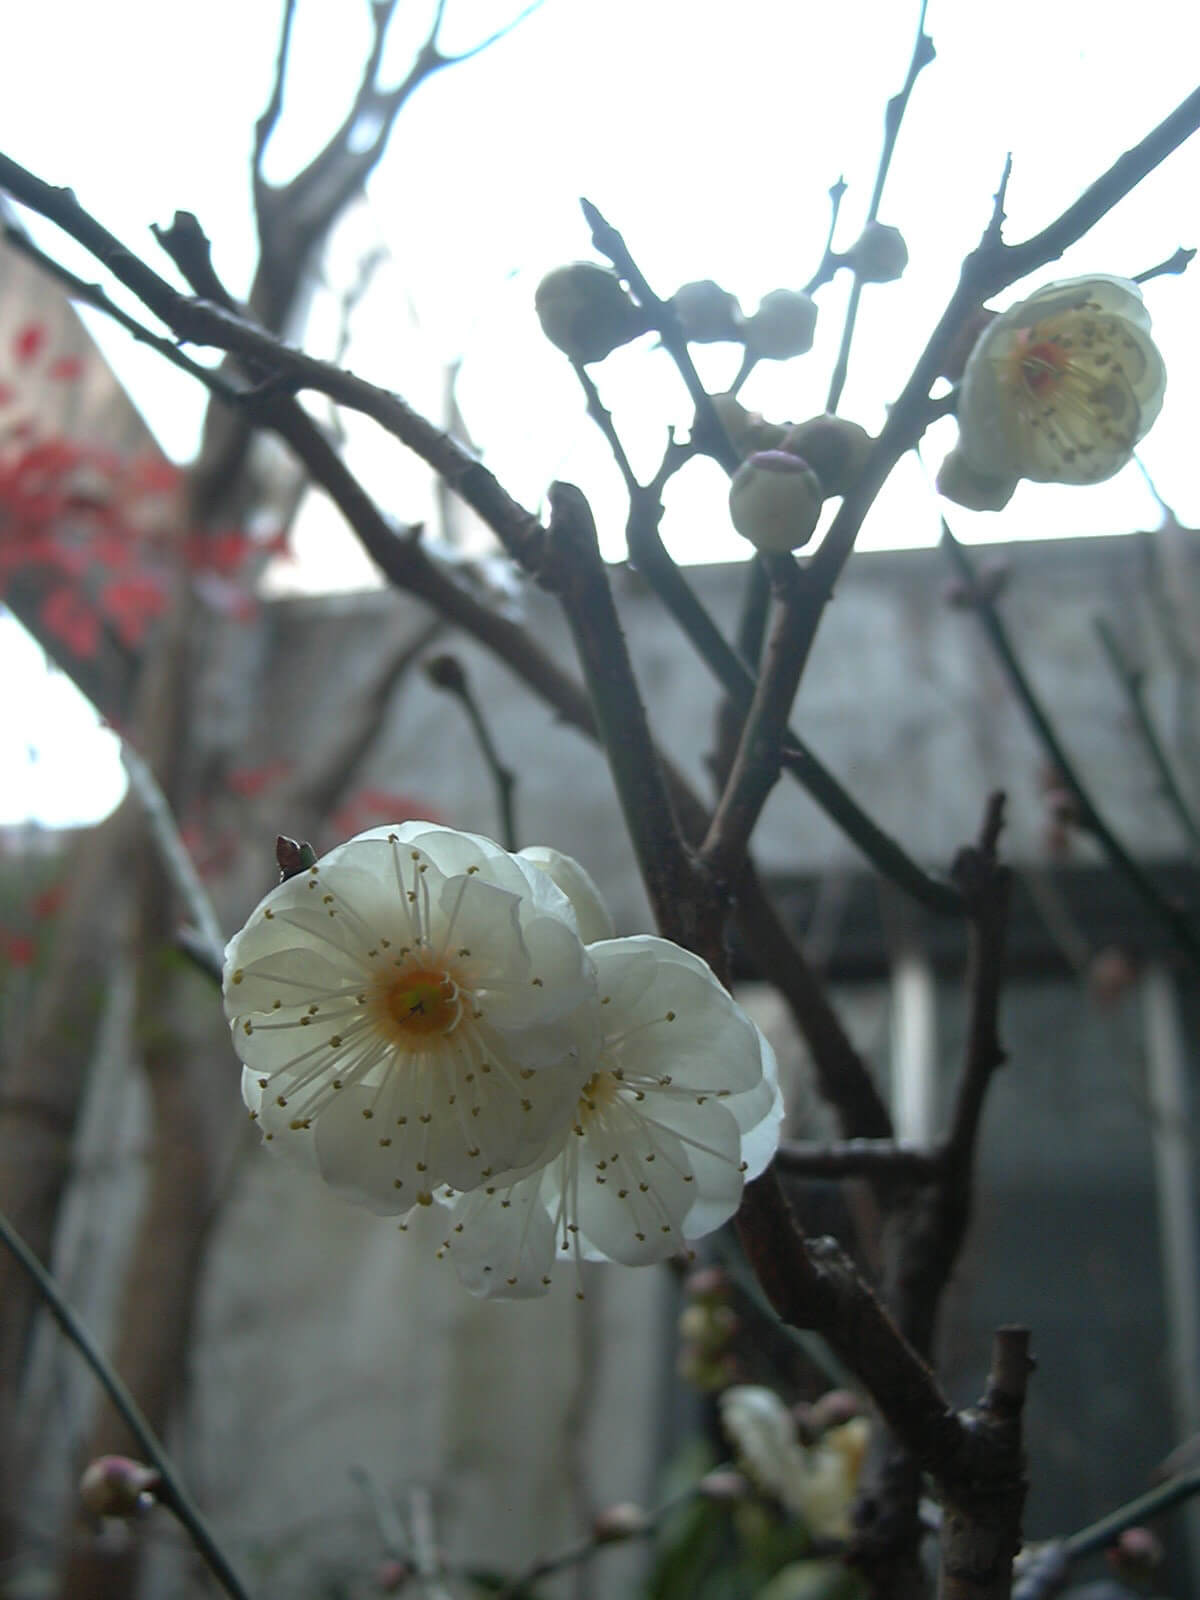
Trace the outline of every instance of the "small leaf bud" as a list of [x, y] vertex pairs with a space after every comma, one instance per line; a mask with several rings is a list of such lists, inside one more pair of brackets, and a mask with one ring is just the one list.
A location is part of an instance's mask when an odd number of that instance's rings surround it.
[[1008, 503], [1016, 487], [1017, 479], [991, 477], [975, 468], [959, 448], [955, 448], [945, 457], [936, 479], [936, 486], [939, 493], [958, 504], [975, 511], [999, 511]]
[[817, 475], [827, 496], [844, 495], [853, 485], [874, 443], [872, 436], [856, 422], [828, 414], [823, 414], [789, 428], [779, 447], [782, 451], [802, 457]]
[[904, 239], [897, 228], [874, 221], [868, 223], [847, 255], [847, 259], [861, 281], [875, 283], [893, 282], [901, 276], [908, 262], [908, 252]]
[[818, 309], [811, 296], [801, 291], [777, 289], [764, 295], [755, 314], [743, 322], [741, 332], [748, 352], [760, 358], [781, 360], [806, 353], [812, 346]]
[[686, 339], [690, 342], [703, 343], [739, 340], [741, 312], [736, 298], [710, 279], [685, 283], [673, 294], [672, 303]]
[[823, 498], [820, 480], [800, 457], [777, 450], [756, 453], [743, 462], [731, 481], [729, 501], [731, 519], [736, 530], [762, 552], [784, 553], [804, 545], [815, 530]]
[[711, 396], [711, 403], [734, 448], [744, 457], [758, 451], [779, 448], [787, 430], [782, 426], [767, 422], [761, 414], [749, 411], [731, 393], [722, 393]]
[[580, 365], [602, 360], [614, 350], [646, 330], [646, 320], [614, 272], [595, 263], [577, 262], [554, 269], [542, 278], [535, 293], [535, 308], [544, 333], [549, 341]]
[[126, 1518], [141, 1514], [153, 1504], [154, 1496], [161, 1485], [160, 1473], [144, 1464], [126, 1457], [109, 1455], [97, 1458], [88, 1464], [80, 1479], [79, 1494], [83, 1509], [92, 1516]]

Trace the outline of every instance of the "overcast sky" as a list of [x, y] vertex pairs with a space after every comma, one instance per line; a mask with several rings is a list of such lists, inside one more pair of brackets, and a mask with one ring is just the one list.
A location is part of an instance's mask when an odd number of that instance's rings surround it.
[[[838, 5], [745, 0], [736, 8], [690, 0], [552, 0], [493, 51], [426, 84], [403, 114], [389, 154], [329, 259], [333, 288], [374, 245], [389, 253], [356, 323], [348, 363], [434, 411], [444, 362], [461, 359], [460, 404], [484, 457], [520, 499], [537, 506], [551, 477], [573, 477], [593, 496], [609, 554], [620, 555], [621, 486], [561, 357], [542, 340], [532, 313], [532, 289], [547, 267], [590, 253], [577, 199], [585, 192], [620, 226], [655, 287], [665, 294], [688, 278], [715, 276], [751, 309], [765, 290], [804, 283], [818, 260], [827, 220], [827, 188], [842, 173], [849, 184], [838, 243], [850, 244], [865, 212], [880, 143], [883, 104], [904, 78], [917, 10], [900, 0], [844, 0]], [[903, 228], [912, 263], [901, 283], [866, 290], [843, 412], [876, 430], [986, 221], [1006, 150], [1013, 151], [1008, 237], [1035, 232], [1194, 87], [1199, 24], [1179, 0], [1144, 0], [1136, 9], [1063, 0], [1010, 0], [1006, 7], [931, 0], [927, 24], [939, 56], [921, 77], [901, 137], [880, 217]], [[66, 0], [39, 8], [8, 1], [10, 69], [0, 104], [0, 148], [53, 182], [68, 183], [111, 229], [154, 257], [148, 226], [191, 208], [213, 237], [218, 267], [236, 289], [249, 282], [253, 245], [247, 172], [251, 128], [269, 87], [280, 7], [271, 0], [207, 0], [203, 8], [164, 6], [160, 0]], [[366, 0], [300, 0], [289, 99], [268, 168], [284, 178], [324, 139], [348, 101], [369, 36]], [[1097, 271], [1130, 275], [1199, 240], [1200, 140], [1193, 139], [1097, 229], [1033, 282]], [[1163, 494], [1190, 524], [1200, 520], [1193, 426], [1200, 404], [1196, 271], [1148, 285], [1147, 300], [1170, 373], [1165, 409], [1141, 451]], [[61, 783], [60, 751], [84, 736], [62, 701], [29, 696], [0, 710], [0, 818], [75, 816], [80, 786]], [[955, 528], [972, 540], [1123, 531], [1155, 521], [1155, 505], [1133, 468], [1099, 489], [1023, 485], [1001, 515], [955, 514]], [[689, 409], [665, 357], [639, 344], [594, 370], [640, 469], [650, 475], [669, 423], [686, 424]], [[185, 461], [194, 447], [204, 396], [114, 329], [92, 326], [170, 455]], [[744, 397], [772, 417], [799, 419], [822, 408], [847, 285], [842, 279], [821, 293], [817, 345], [805, 359], [759, 367]], [[681, 560], [740, 558], [716, 468], [697, 462], [672, 484], [664, 535]], [[912, 457], [899, 467], [864, 528], [862, 547], [932, 542], [939, 512]], [[348, 425], [353, 459], [389, 510], [404, 520], [424, 514], [429, 490], [395, 446], [356, 418]], [[314, 506], [302, 531], [302, 581], [317, 586], [367, 577], [343, 533]], [[447, 0], [446, 46], [465, 47], [515, 9], [477, 0]], [[428, 0], [405, 0], [390, 52], [399, 74], [430, 15]], [[29, 681], [28, 646], [0, 629], [0, 669]], [[107, 754], [96, 767], [89, 810], [105, 809], [119, 786]], [[706, 351], [705, 379], [722, 388], [736, 369], [736, 351]], [[327, 354], [333, 331], [328, 296], [318, 295], [312, 347]], [[949, 420], [928, 435], [927, 458], [934, 469], [955, 435]]]

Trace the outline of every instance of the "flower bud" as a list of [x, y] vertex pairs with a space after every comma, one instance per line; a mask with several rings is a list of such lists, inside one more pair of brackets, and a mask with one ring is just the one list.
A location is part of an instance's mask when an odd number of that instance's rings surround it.
[[737, 299], [710, 278], [683, 284], [672, 297], [672, 303], [686, 339], [690, 342], [703, 343], [739, 340], [741, 312]]
[[381, 1563], [375, 1572], [375, 1587], [381, 1592], [387, 1594], [400, 1593], [410, 1582], [416, 1574], [413, 1567], [405, 1561], [393, 1558], [389, 1558]]
[[833, 1389], [822, 1395], [807, 1408], [805, 1419], [809, 1428], [818, 1433], [837, 1427], [863, 1414], [864, 1402], [856, 1392], [846, 1389]]
[[696, 1491], [701, 1498], [718, 1503], [734, 1503], [746, 1499], [751, 1491], [751, 1486], [743, 1475], [730, 1469], [712, 1471], [705, 1475], [696, 1486]]
[[872, 436], [857, 423], [829, 414], [823, 414], [789, 428], [779, 446], [781, 450], [802, 458], [817, 475], [826, 495], [844, 495], [852, 486], [874, 443]]
[[908, 251], [900, 231], [894, 227], [874, 221], [868, 223], [846, 257], [860, 280], [864, 282], [881, 283], [893, 281], [901, 276], [908, 262]]
[[161, 1484], [160, 1473], [144, 1464], [126, 1457], [109, 1455], [97, 1458], [87, 1466], [80, 1479], [79, 1494], [83, 1510], [96, 1517], [128, 1518], [142, 1513], [153, 1504], [154, 1496]]
[[722, 393], [711, 396], [711, 403], [730, 441], [743, 457], [755, 452], [779, 448], [787, 430], [783, 427], [766, 421], [759, 413], [748, 411], [731, 393]]
[[741, 465], [732, 479], [729, 498], [731, 520], [736, 530], [762, 552], [784, 553], [804, 545], [815, 530], [822, 502], [822, 487], [816, 475], [800, 457], [777, 450], [754, 453]]
[[936, 488], [943, 496], [969, 509], [979, 511], [999, 511], [1008, 503], [1016, 487], [1017, 477], [993, 477], [975, 468], [959, 448], [955, 448], [945, 457], [936, 479]]
[[613, 271], [589, 262], [576, 262], [555, 269], [542, 278], [535, 293], [535, 308], [545, 336], [572, 360], [584, 364], [602, 360], [614, 350], [645, 331], [647, 321]]
[[650, 1526], [650, 1518], [641, 1507], [631, 1502], [620, 1502], [605, 1508], [595, 1516], [592, 1527], [593, 1539], [600, 1544], [622, 1542], [646, 1532]]
[[748, 352], [760, 358], [782, 360], [806, 353], [812, 346], [818, 309], [810, 295], [800, 291], [777, 288], [763, 297], [755, 314], [743, 321], [741, 333]]

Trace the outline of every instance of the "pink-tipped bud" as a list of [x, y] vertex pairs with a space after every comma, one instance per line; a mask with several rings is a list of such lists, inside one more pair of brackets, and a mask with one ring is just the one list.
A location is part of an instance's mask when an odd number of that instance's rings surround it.
[[405, 1561], [392, 1558], [381, 1563], [375, 1573], [375, 1588], [385, 1594], [398, 1594], [408, 1585], [415, 1575], [414, 1568]]
[[644, 1509], [632, 1502], [620, 1502], [605, 1508], [594, 1517], [592, 1528], [593, 1538], [598, 1544], [617, 1543], [636, 1537], [648, 1531], [652, 1521]]
[[755, 453], [742, 464], [731, 481], [729, 501], [731, 519], [736, 530], [762, 552], [783, 553], [801, 547], [814, 534], [823, 498], [821, 482], [807, 464], [795, 455], [775, 450]]
[[786, 359], [806, 353], [812, 346], [818, 309], [812, 297], [802, 291], [776, 289], [763, 296], [756, 312], [742, 323], [741, 334], [749, 353], [763, 359]]
[[99, 1517], [128, 1518], [144, 1513], [152, 1504], [161, 1484], [160, 1473], [144, 1464], [127, 1457], [110, 1455], [94, 1459], [85, 1469], [79, 1482], [79, 1497], [84, 1510], [91, 1515]]
[[834, 415], [822, 414], [788, 428], [779, 448], [802, 458], [818, 476], [827, 496], [844, 495], [853, 485], [874, 444], [872, 436], [860, 424]]
[[861, 281], [875, 283], [894, 281], [901, 276], [908, 262], [908, 250], [899, 229], [874, 221], [868, 223], [846, 256]]
[[806, 1421], [808, 1427], [818, 1434], [837, 1427], [863, 1414], [865, 1407], [862, 1397], [853, 1391], [846, 1389], [834, 1389], [823, 1394], [807, 1408]]
[[734, 1503], [748, 1498], [752, 1491], [747, 1479], [734, 1470], [712, 1471], [701, 1479], [697, 1486], [697, 1493], [703, 1498], [716, 1503]]
[[728, 1294], [730, 1285], [728, 1275], [722, 1267], [714, 1265], [697, 1268], [688, 1273], [683, 1285], [684, 1291], [693, 1300], [707, 1300], [723, 1298]]
[[739, 340], [741, 336], [741, 310], [736, 298], [710, 278], [683, 284], [672, 297], [672, 303], [686, 339], [690, 342], [703, 343]]
[[576, 262], [555, 269], [542, 278], [535, 293], [535, 308], [544, 334], [549, 341], [579, 364], [597, 362], [646, 330], [646, 320], [614, 272], [591, 262]]

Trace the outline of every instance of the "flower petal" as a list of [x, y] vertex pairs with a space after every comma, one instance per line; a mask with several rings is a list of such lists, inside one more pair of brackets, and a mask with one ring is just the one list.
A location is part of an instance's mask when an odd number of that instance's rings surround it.
[[554, 1256], [554, 1228], [541, 1196], [541, 1170], [507, 1187], [481, 1190], [459, 1197], [452, 1209], [447, 1244], [450, 1258], [461, 1281], [473, 1295], [491, 1298], [527, 1298], [543, 1296], [549, 1287]]

